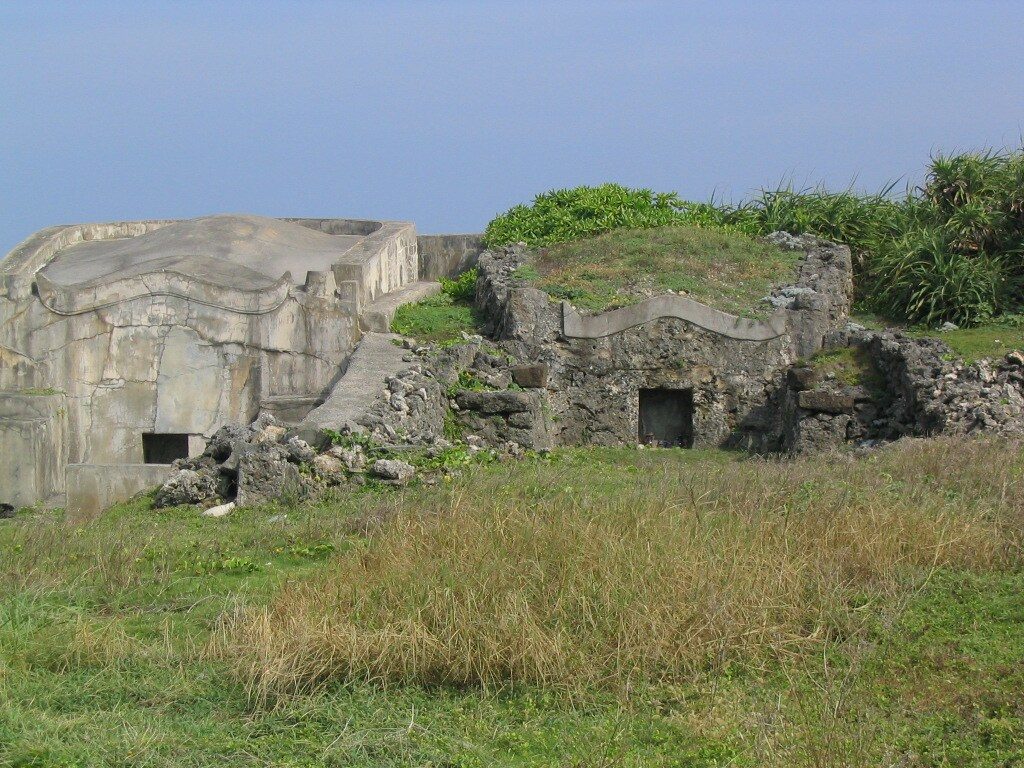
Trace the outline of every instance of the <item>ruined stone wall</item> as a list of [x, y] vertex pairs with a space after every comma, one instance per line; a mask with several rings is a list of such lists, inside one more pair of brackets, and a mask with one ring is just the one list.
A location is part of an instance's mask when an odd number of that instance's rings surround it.
[[827, 342], [832, 349], [850, 348], [860, 354], [871, 378], [870, 383], [849, 383], [822, 375], [812, 366], [797, 366], [789, 371], [785, 387], [776, 400], [783, 430], [782, 450], [795, 453], [811, 453], [851, 444], [868, 446], [905, 437], [922, 437], [983, 433], [1016, 436], [1024, 435], [1024, 355], [1013, 351], [1000, 360], [982, 360], [969, 364], [957, 359], [940, 339], [917, 338], [894, 332], [877, 332], [858, 329], [833, 333]]
[[593, 327], [610, 326], [609, 334], [593, 338], [572, 338], [562, 316], [567, 311], [543, 292], [516, 278], [516, 270], [530, 260], [529, 252], [516, 246], [480, 255], [477, 302], [489, 319], [488, 332], [517, 359], [544, 364], [550, 372], [545, 392], [557, 443], [623, 444], [639, 439], [639, 394], [642, 389], [690, 390], [693, 402], [693, 446], [701, 447], [728, 445], [768, 451], [778, 443], [781, 428], [778, 412], [769, 405], [788, 365], [820, 348], [826, 334], [845, 324], [852, 298], [850, 251], [845, 247], [814, 239], [778, 235], [773, 242], [805, 253], [792, 284], [778, 287], [770, 297], [778, 312], [765, 323], [753, 324], [734, 318], [726, 324], [709, 307], [710, 329], [698, 325], [700, 313], [690, 314], [696, 321], [672, 317], [650, 318], [639, 312], [635, 326], [618, 329], [623, 323], [589, 323]]

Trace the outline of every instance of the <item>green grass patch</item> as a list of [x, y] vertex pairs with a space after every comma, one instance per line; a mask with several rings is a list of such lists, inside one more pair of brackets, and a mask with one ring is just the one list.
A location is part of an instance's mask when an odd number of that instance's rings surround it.
[[478, 311], [470, 304], [455, 301], [445, 294], [439, 294], [425, 300], [404, 305], [398, 308], [392, 322], [391, 329], [395, 333], [414, 338], [421, 342], [440, 343], [462, 340], [462, 333], [474, 334], [479, 332], [480, 320]]
[[949, 345], [955, 355], [970, 363], [983, 359], [1000, 359], [1008, 352], [1016, 350], [1024, 350], [1024, 323], [1003, 323], [990, 323], [972, 328], [962, 328], [952, 331], [941, 332], [914, 330], [908, 331], [911, 335], [932, 337], [940, 339]]
[[441, 279], [442, 289], [440, 293], [421, 301], [403, 305], [397, 309], [391, 325], [392, 332], [417, 339], [422, 342], [442, 343], [462, 341], [462, 333], [478, 334], [483, 320], [480, 312], [473, 305], [474, 289], [477, 273], [474, 267], [453, 280]]
[[747, 316], [768, 315], [773, 309], [761, 299], [768, 294], [773, 284], [792, 280], [798, 256], [737, 233], [687, 226], [668, 226], [654, 229], [625, 229], [574, 242], [557, 244], [541, 249], [534, 262], [519, 270], [518, 276], [529, 280], [555, 298], [565, 299], [582, 308], [597, 310], [634, 303], [651, 295], [663, 294], [671, 290], [730, 313]]

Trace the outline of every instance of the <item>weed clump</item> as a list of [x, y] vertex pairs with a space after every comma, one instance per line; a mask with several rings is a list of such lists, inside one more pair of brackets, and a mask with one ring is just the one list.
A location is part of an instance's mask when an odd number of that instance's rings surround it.
[[475, 267], [453, 279], [441, 278], [441, 292], [426, 299], [401, 306], [397, 309], [391, 324], [391, 330], [395, 333], [415, 338], [423, 342], [444, 343], [461, 340], [463, 333], [472, 334], [478, 333], [482, 322], [481, 314], [473, 305], [477, 271]]

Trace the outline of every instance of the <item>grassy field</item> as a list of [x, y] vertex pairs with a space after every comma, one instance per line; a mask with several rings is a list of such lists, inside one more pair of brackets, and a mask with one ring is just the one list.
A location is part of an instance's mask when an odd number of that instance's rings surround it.
[[660, 228], [638, 230], [620, 229], [591, 238], [552, 245], [542, 249], [535, 263], [520, 272], [554, 297], [570, 300], [579, 307], [597, 310], [634, 303], [648, 296], [674, 291], [728, 312], [745, 316], [770, 314], [773, 308], [761, 299], [768, 294], [773, 284], [792, 280], [797, 256], [738, 233], [687, 226], [665, 226]]
[[851, 320], [873, 330], [883, 330], [888, 329], [902, 331], [914, 336], [940, 339], [949, 346], [953, 354], [968, 363], [972, 363], [982, 359], [998, 360], [1005, 356], [1007, 352], [1024, 350], [1024, 324], [1019, 316], [1015, 315], [996, 321], [991, 321], [975, 327], [958, 329], [951, 331], [940, 331], [918, 327], [907, 328], [905, 325], [888, 323], [877, 316], [862, 314], [854, 314]]
[[146, 498], [120, 506], [91, 521], [26, 511], [0, 527], [0, 766], [155, 766], [1010, 766], [1024, 764], [1024, 574], [1020, 561], [1024, 523], [1024, 452], [1003, 442], [909, 441], [867, 457], [764, 461], [720, 452], [608, 450], [567, 451], [519, 464], [481, 466], [440, 487], [341, 494], [318, 504], [241, 510], [222, 520], [202, 519], [193, 508], [154, 511]]

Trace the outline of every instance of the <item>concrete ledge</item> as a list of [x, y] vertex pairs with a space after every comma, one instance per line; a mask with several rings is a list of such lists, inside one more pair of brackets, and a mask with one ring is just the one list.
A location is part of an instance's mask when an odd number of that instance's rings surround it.
[[731, 339], [763, 342], [782, 336], [787, 331], [785, 315], [777, 314], [764, 321], [741, 318], [712, 308], [688, 298], [674, 295], [665, 295], [650, 298], [638, 304], [583, 317], [569, 302], [562, 302], [563, 314], [563, 334], [570, 338], [603, 338], [661, 318], [677, 318]]
[[174, 466], [167, 464], [137, 464], [115, 465], [68, 464], [66, 477], [67, 493], [67, 512], [90, 515], [103, 511], [115, 503], [129, 499], [138, 494], [159, 487], [171, 474]]

